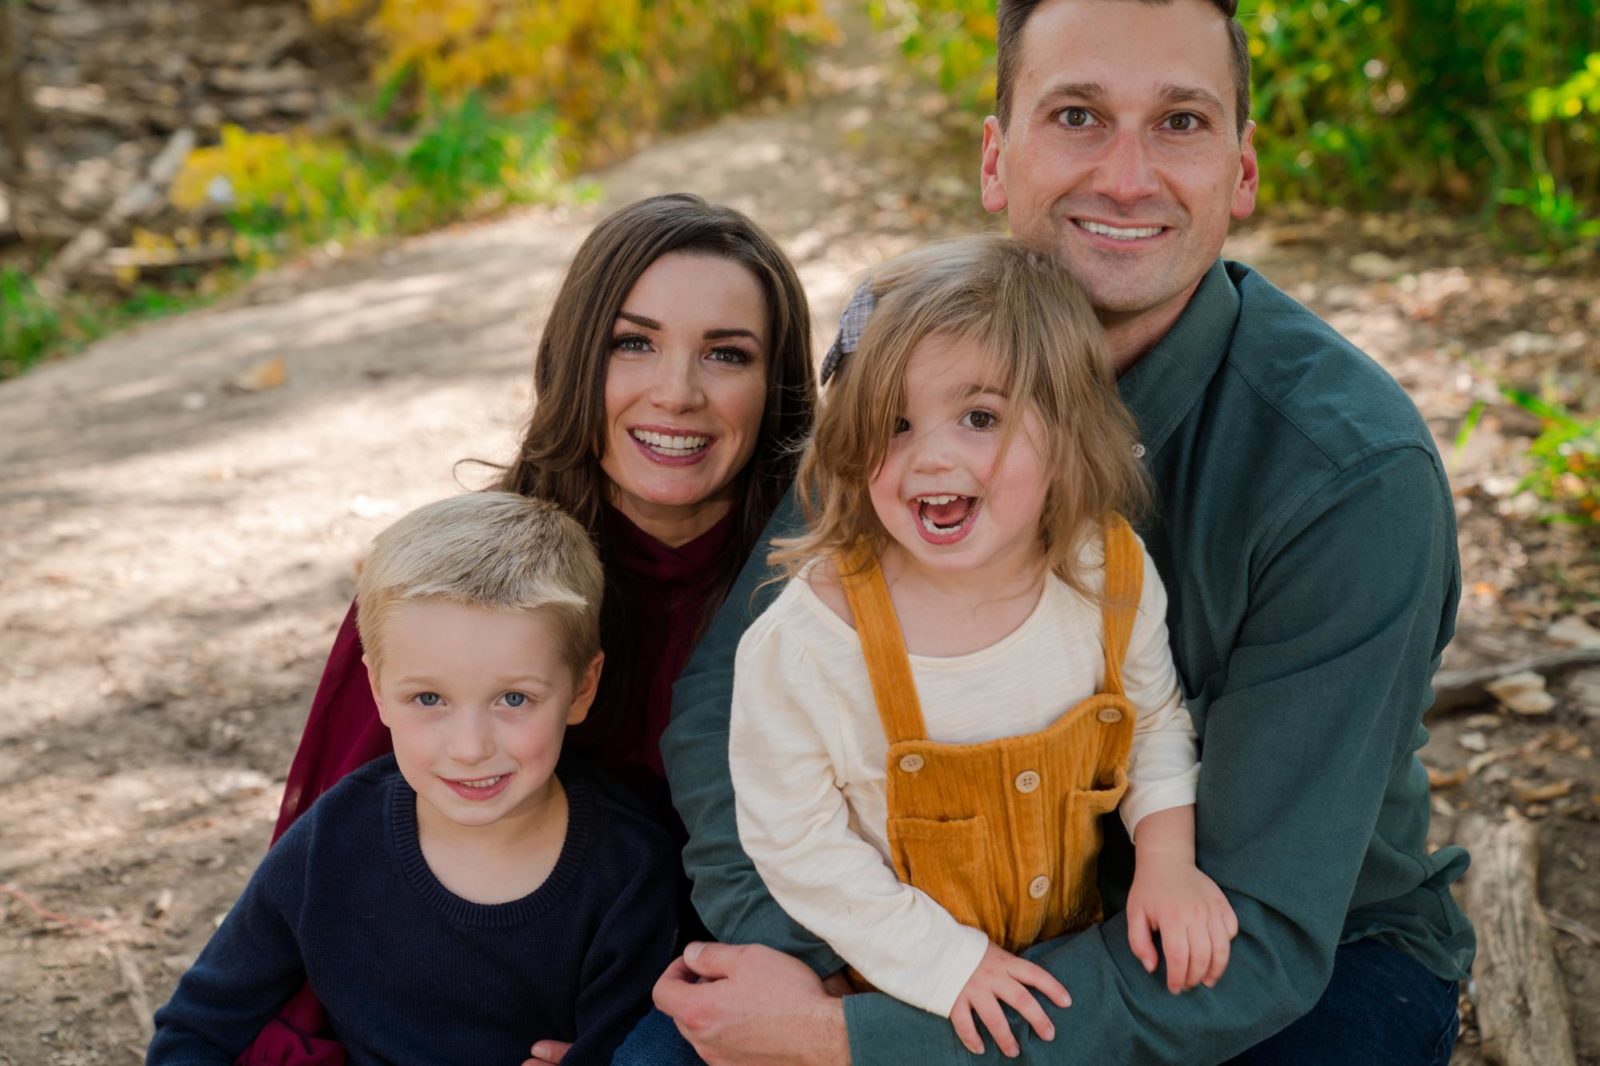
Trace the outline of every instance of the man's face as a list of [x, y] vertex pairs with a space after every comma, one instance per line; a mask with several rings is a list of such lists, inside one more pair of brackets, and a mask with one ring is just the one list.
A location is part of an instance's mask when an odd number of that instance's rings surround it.
[[991, 116], [984, 126], [982, 177], [984, 207], [993, 212], [1006, 211], [1014, 236], [1052, 249], [1089, 296], [1109, 329], [1154, 341], [1176, 320], [1202, 276], [1219, 255], [1231, 218], [1245, 218], [1254, 208], [1257, 176], [1252, 123], [1238, 136], [1227, 26], [1219, 11], [1202, 0], [1179, 0], [1162, 6], [1127, 0], [1045, 0], [1024, 26], [1007, 130]]

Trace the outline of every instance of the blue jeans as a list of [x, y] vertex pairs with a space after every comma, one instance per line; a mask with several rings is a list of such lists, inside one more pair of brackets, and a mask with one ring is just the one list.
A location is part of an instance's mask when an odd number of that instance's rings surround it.
[[673, 1020], [658, 1009], [652, 1008], [630, 1033], [613, 1057], [611, 1066], [705, 1066], [691, 1045], [679, 1032]]
[[[1403, 952], [1371, 939], [1338, 947], [1331, 981], [1314, 1009], [1267, 1040], [1230, 1061], [1227, 1066], [1447, 1066], [1459, 1029], [1457, 984], [1438, 977]], [[668, 1016], [653, 1008], [631, 1033], [613, 1059], [613, 1066], [704, 1066]]]
[[1313, 1009], [1267, 1040], [1228, 1062], [1227, 1066], [1443, 1066], [1449, 1061], [1459, 1030], [1457, 983], [1439, 978], [1405, 953], [1375, 940], [1361, 940], [1337, 948], [1332, 980]]

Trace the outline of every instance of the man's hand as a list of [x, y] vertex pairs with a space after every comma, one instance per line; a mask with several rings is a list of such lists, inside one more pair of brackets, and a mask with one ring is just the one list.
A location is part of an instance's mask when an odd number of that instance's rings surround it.
[[669, 1016], [709, 1066], [849, 1066], [850, 1056], [842, 1000], [829, 995], [807, 965], [764, 946], [691, 943], [655, 984], [654, 1004]]
[[561, 1041], [551, 1040], [542, 1040], [533, 1044], [530, 1050], [531, 1058], [523, 1062], [521, 1066], [558, 1066], [572, 1045]]

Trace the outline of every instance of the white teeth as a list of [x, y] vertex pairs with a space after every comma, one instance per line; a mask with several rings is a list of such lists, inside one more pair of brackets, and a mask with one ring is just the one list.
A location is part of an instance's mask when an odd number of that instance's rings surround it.
[[961, 498], [961, 496], [948, 494], [944, 495], [934, 495], [920, 496], [916, 498], [918, 502], [930, 505], [941, 505], [951, 503]]
[[629, 432], [635, 439], [666, 455], [679, 456], [691, 454], [705, 447], [710, 441], [710, 436], [668, 434], [642, 429], [634, 429]]
[[1161, 232], [1162, 227], [1148, 227], [1126, 228], [1115, 227], [1087, 220], [1077, 220], [1077, 224], [1089, 232], [1119, 240], [1132, 240], [1153, 237]]
[[499, 783], [505, 775], [497, 775], [492, 777], [482, 779], [467, 781], [461, 781], [457, 783], [468, 788], [489, 788]]

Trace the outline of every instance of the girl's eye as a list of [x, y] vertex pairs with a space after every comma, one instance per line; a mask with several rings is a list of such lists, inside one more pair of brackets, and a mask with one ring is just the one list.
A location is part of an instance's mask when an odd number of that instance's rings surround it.
[[431, 692], [418, 693], [414, 698], [417, 703], [424, 707], [434, 707], [439, 706], [442, 701], [441, 697], [437, 693]]
[[508, 692], [502, 697], [508, 707], [517, 708], [525, 706], [528, 701], [528, 697], [524, 694], [520, 692]]
[[902, 417], [897, 417], [894, 423], [893, 432], [896, 435], [908, 432], [911, 428], [909, 421]]
[[975, 409], [965, 413], [960, 420], [960, 425], [977, 430], [986, 430], [994, 428], [999, 424], [999, 417], [992, 412], [981, 409]]
[[641, 352], [649, 350], [650, 345], [648, 339], [639, 334], [626, 334], [613, 337], [612, 348], [615, 351]]
[[1058, 114], [1061, 124], [1074, 128], [1079, 128], [1089, 125], [1093, 118], [1087, 109], [1080, 107], [1068, 107], [1061, 110]]

